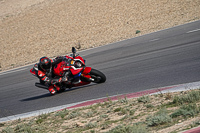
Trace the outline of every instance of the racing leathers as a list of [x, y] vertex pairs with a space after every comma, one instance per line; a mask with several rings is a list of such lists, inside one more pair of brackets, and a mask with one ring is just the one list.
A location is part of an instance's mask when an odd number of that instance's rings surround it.
[[[74, 58], [70, 56], [60, 56], [56, 58], [51, 60], [51, 65], [50, 69], [46, 70], [42, 69], [40, 63], [36, 63], [32, 69], [30, 70], [32, 74], [36, 76], [40, 79], [40, 83], [45, 85], [48, 86], [48, 89], [51, 94], [55, 94], [57, 92], [62, 91], [65, 89], [61, 87], [63, 83], [71, 82], [72, 79], [74, 84], [75, 81], [79, 81], [79, 79], [75, 80], [71, 78], [70, 78], [72, 74], [70, 71], [66, 71], [66, 72], [59, 76], [54, 74], [53, 70], [54, 66], [56, 69], [56, 65], [60, 63], [62, 61], [66, 59], [74, 60], [74, 66], [75, 68], [79, 68], [83, 66], [81, 65], [85, 65], [85, 61], [83, 62], [80, 61], [80, 57], [76, 57]], [[70, 88], [70, 84], [68, 87]]]
[[49, 86], [48, 89], [51, 94], [55, 94], [57, 90], [58, 91], [60, 91], [61, 90], [59, 86], [55, 84], [61, 82], [62, 78], [53, 78], [54, 76], [53, 77], [53, 72], [52, 68], [58, 63], [62, 61], [62, 57], [58, 57], [52, 60], [51, 58], [51, 64], [50, 69], [45, 69], [41, 68], [41, 67], [40, 63], [36, 63], [32, 69], [30, 70], [32, 74], [36, 76], [40, 79], [40, 83], [45, 85], [48, 86]]

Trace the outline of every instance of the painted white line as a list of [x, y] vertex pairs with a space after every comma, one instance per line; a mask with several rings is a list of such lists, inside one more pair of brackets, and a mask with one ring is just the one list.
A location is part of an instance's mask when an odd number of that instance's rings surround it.
[[[8, 121], [20, 119], [29, 117], [34, 116], [39, 116], [39, 115], [53, 112], [68, 108], [69, 107], [89, 101], [90, 101], [106, 98], [108, 97], [103, 97], [101, 98], [93, 99], [80, 102], [69, 104], [59, 106], [50, 108], [42, 109], [43, 110], [38, 110], [34, 111], [21, 114], [13, 115], [14, 116], [9, 116], [2, 118], [0, 118], [0, 123]], [[172, 86], [176, 86], [178, 87], [174, 87], [170, 89], [169, 89], [154, 93], [150, 94], [151, 95], [163, 93], [176, 92], [189, 90], [196, 89], [200, 89], [200, 81], [196, 82], [195, 82], [183, 84], [174, 85]], [[109, 96], [110, 98], [116, 96], [123, 95], [127, 95], [127, 93], [123, 93], [125, 94], [121, 94], [110, 96]], [[150, 90], [156, 89], [160, 89], [158, 88], [153, 88]], [[159, 87], [162, 88], [166, 88], [164, 87]], [[171, 86], [167, 86], [165, 87], [169, 87]]]
[[[174, 28], [179, 27], [185, 25], [186, 25], [200, 21], [200, 20], [195, 20], [197, 21], [193, 21], [185, 24], [177, 25], [176, 26], [164, 29], [149, 33], [147, 33], [143, 35], [130, 38], [122, 40], [116, 42], [108, 43], [108, 44], [95, 47], [82, 50], [78, 51], [79, 53], [94, 49], [106, 46], [111, 45], [122, 42], [133, 39], [134, 38], [139, 38], [143, 36], [149, 35], [154, 33], [158, 33], [159, 32], [168, 30]], [[36, 63], [37, 62], [30, 64], [25, 65], [27, 66], [31, 65]], [[68, 55], [68, 53], [64, 54], [67, 55]], [[82, 55], [80, 56], [84, 56], [86, 55]], [[0, 72], [0, 73], [4, 73], [2, 72]], [[21, 66], [24, 67], [26, 66]], [[6, 70], [9, 71], [11, 70]], [[199, 28], [198, 30], [200, 30]], [[21, 68], [20, 66], [19, 68]], [[16, 69], [15, 67], [14, 69]]]
[[23, 68], [21, 69], [13, 70], [0, 73], [0, 75], [3, 75], [15, 72], [25, 70], [28, 68]]
[[24, 118], [35, 116], [38, 116], [44, 114], [53, 112], [64, 109], [66, 108], [74, 105], [78, 103], [73, 103], [75, 104], [71, 104], [63, 105], [59, 106], [45, 109], [39, 110], [34, 111], [21, 114], [19, 114], [15, 115], [2, 118], [0, 118], [0, 123], [8, 121], [15, 120], [19, 119]]
[[[200, 21], [200, 20], [195, 20], [197, 21], [194, 21], [187, 23], [179, 25], [177, 25], [173, 27], [171, 27], [164, 29], [153, 32], [147, 33], [143, 35], [130, 38], [122, 40], [116, 42], [108, 43], [108, 44], [95, 47], [90, 48], [83, 50], [78, 51], [79, 53], [84, 52], [90, 50], [96, 49], [97, 48], [101, 48], [102, 47], [111, 45], [122, 42], [133, 39], [134, 38], [140, 38], [140, 37], [152, 34], [157, 33], [163, 31], [164, 31], [178, 27], [190, 24]], [[86, 55], [82, 55], [80, 56], [84, 56]]]
[[150, 40], [150, 42], [156, 41], [161, 39], [159, 38], [154, 39]]
[[191, 33], [195, 32], [200, 31], [200, 29], [195, 29], [197, 30], [192, 30], [185, 33]]

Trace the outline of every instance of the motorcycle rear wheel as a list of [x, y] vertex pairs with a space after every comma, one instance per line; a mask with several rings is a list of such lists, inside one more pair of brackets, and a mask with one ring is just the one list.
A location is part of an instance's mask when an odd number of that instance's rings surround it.
[[98, 70], [94, 69], [92, 69], [89, 75], [90, 75], [93, 80], [94, 78], [94, 81], [92, 82], [99, 83], [104, 83], [106, 81], [106, 77], [103, 73]]

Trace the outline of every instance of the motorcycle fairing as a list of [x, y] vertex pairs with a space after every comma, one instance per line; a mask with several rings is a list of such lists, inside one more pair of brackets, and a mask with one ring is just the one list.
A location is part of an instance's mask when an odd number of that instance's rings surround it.
[[83, 74], [87, 74], [91, 72], [91, 67], [85, 67], [83, 73]]
[[[67, 69], [62, 67], [65, 67], [61, 64], [63, 63], [59, 63], [55, 65], [53, 69], [55, 70], [53, 70], [55, 75], [60, 76], [62, 76], [64, 72], [63, 69]], [[68, 69], [69, 69], [69, 68], [68, 67]]]
[[78, 56], [73, 59], [76, 61], [80, 61], [84, 66], [85, 64], [85, 60], [80, 56]]
[[76, 75], [82, 71], [83, 70], [83, 66], [82, 68], [76, 68], [75, 66], [71, 66], [70, 72], [71, 70], [72, 74], [72, 75]]
[[91, 72], [91, 67], [85, 67], [81, 75], [82, 78], [83, 76], [84, 80], [85, 78], [87, 82], [91, 82], [90, 81], [89, 79], [92, 77], [88, 74]]
[[[52, 66], [52, 75], [48, 76], [49, 77], [64, 79], [62, 77], [67, 76], [68, 76], [69, 80], [68, 81], [66, 80], [65, 79], [57, 84], [50, 85], [56, 87], [55, 85], [58, 85], [59, 89], [56, 88], [56, 90], [61, 91], [65, 90], [67, 88], [75, 87], [89, 84], [92, 82], [98, 83], [102, 83], [105, 82], [106, 78], [104, 74], [103, 74], [97, 70], [92, 71], [94, 70], [90, 67], [86, 67], [85, 65], [85, 61], [82, 57], [77, 54], [76, 55], [76, 50], [73, 46], [72, 48], [72, 52], [73, 52], [72, 56], [66, 56], [58, 57], [53, 61], [55, 61]], [[38, 77], [38, 79], [41, 75], [44, 80], [45, 76], [44, 74], [37, 71], [39, 71], [37, 67], [35, 65], [34, 68], [30, 70], [31, 74]], [[42, 83], [44, 82], [39, 82], [41, 83], [36, 83], [35, 86], [42, 88], [48, 89], [49, 88]], [[102, 81], [98, 81], [99, 75], [101, 79], [102, 77]], [[50, 90], [52, 88], [50, 87], [49, 87]]]

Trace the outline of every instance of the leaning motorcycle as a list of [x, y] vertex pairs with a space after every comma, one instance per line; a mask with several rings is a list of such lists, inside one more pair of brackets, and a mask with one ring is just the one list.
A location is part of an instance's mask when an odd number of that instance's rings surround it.
[[[65, 82], [64, 82], [54, 83], [61, 88], [61, 92], [68, 88], [76, 87], [86, 85], [92, 83], [103, 83], [106, 81], [106, 77], [103, 73], [98, 70], [92, 68], [85, 65], [85, 61], [82, 57], [77, 54], [76, 55], [76, 50], [73, 46], [72, 49], [72, 55], [67, 57], [68, 58], [63, 58], [63, 60], [59, 63], [55, 65], [52, 69], [53, 69], [53, 72], [54, 78], [58, 78], [61, 77], [61, 79], [64, 75], [65, 74], [70, 72], [70, 76], [69, 76], [67, 81]], [[48, 86], [44, 84], [39, 83], [35, 83], [35, 86], [41, 88], [48, 89]], [[33, 72], [32, 74], [34, 75]]]

